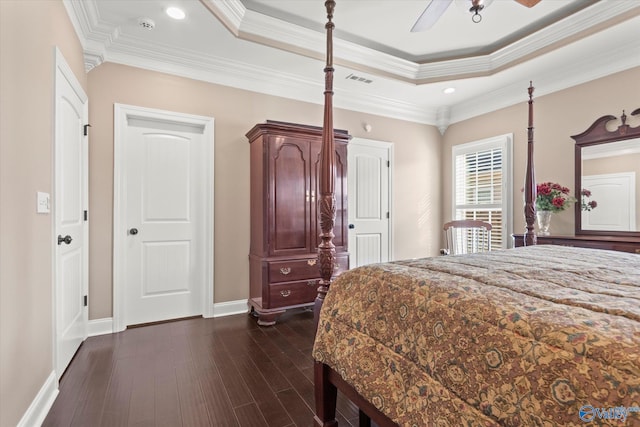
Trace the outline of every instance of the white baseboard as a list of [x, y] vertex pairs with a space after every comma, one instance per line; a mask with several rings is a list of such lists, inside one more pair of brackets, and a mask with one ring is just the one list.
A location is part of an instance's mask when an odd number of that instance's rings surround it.
[[41, 388], [18, 424], [17, 427], [27, 427], [40, 426], [43, 422], [53, 404], [58, 393], [58, 383], [55, 371], [52, 371]]
[[[230, 315], [246, 313], [248, 312], [248, 300], [237, 300], [233, 301], [211, 304], [208, 309], [208, 312], [203, 314], [205, 318], [226, 316]], [[113, 324], [113, 318], [102, 318], [102, 319], [88, 320], [87, 331], [88, 337], [114, 333]]]
[[213, 308], [212, 316], [208, 317], [219, 317], [238, 314], [247, 313], [248, 311], [248, 300], [240, 300], [218, 303], [214, 303]]
[[113, 318], [104, 318], [100, 319], [88, 320], [87, 330], [87, 334], [89, 337], [94, 336], [100, 335], [109, 334], [113, 333]]

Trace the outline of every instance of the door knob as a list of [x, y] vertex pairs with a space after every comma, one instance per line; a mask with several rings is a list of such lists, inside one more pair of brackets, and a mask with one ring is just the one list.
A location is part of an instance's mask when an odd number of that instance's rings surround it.
[[72, 242], [72, 237], [69, 235], [65, 235], [67, 236], [63, 237], [60, 235], [59, 234], [57, 239], [58, 245], [61, 245], [63, 242], [68, 245]]
[[129, 230], [129, 234], [134, 235], [138, 234], [138, 229], [136, 228], [132, 228]]
[[349, 224], [348, 227], [350, 229], [355, 229], [355, 225], [353, 224]]

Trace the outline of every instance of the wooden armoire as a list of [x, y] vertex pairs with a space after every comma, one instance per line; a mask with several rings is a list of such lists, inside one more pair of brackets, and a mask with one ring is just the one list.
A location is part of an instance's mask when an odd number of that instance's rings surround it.
[[[288, 309], [312, 305], [316, 297], [320, 275], [317, 263], [317, 246], [320, 242], [320, 227], [317, 209], [317, 197], [319, 193], [319, 171], [322, 128], [275, 121], [268, 121], [252, 128], [246, 135], [250, 143], [251, 233], [249, 258], [250, 266], [250, 296], [249, 303], [253, 314], [258, 317], [258, 324], [265, 326], [275, 324], [278, 317]], [[348, 131], [334, 130], [336, 153], [336, 217], [333, 242], [336, 248], [336, 275], [347, 269], [349, 262], [347, 247], [347, 145], [349, 138]]]

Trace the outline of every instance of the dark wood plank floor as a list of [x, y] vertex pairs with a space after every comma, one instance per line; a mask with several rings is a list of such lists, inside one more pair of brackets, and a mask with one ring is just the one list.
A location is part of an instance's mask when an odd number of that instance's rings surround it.
[[[120, 333], [87, 338], [80, 348], [61, 381], [59, 395], [42, 426], [114, 427], [123, 426], [165, 426], [169, 427], [192, 426], [262, 426], [267, 427], [312, 426], [314, 402], [311, 349], [313, 344], [313, 314], [309, 311], [299, 310], [286, 313], [274, 327], [259, 327], [254, 319], [245, 314], [211, 319], [191, 319], [130, 329]], [[358, 426], [358, 410], [352, 403], [340, 396], [338, 419], [340, 426]]]

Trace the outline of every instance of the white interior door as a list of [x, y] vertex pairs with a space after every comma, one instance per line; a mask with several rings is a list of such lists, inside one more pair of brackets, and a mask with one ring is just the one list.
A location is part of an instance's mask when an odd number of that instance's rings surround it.
[[211, 140], [204, 135], [212, 136], [206, 125], [199, 121], [195, 123], [170, 114], [166, 117], [154, 112], [151, 117], [142, 113], [127, 115], [122, 144], [124, 168], [121, 199], [122, 205], [118, 231], [122, 244], [117, 247], [122, 252], [116, 255], [123, 271], [119, 286], [123, 294], [121, 327], [132, 325], [205, 314], [205, 303], [212, 295], [212, 228], [212, 177]]
[[627, 172], [623, 173], [582, 176], [583, 187], [591, 191], [591, 200], [597, 201], [597, 207], [590, 211], [582, 211], [581, 225], [583, 230], [631, 231], [636, 231], [636, 215], [635, 208], [636, 204], [635, 193], [635, 172]]
[[55, 104], [55, 164], [54, 221], [55, 225], [54, 252], [55, 338], [56, 342], [55, 361], [56, 375], [60, 378], [80, 345], [86, 337], [88, 317], [85, 301], [88, 285], [88, 228], [84, 212], [87, 206], [88, 158], [87, 138], [84, 134], [84, 125], [88, 123], [88, 99], [60, 52], [56, 49]]
[[348, 145], [348, 192], [349, 236], [350, 268], [373, 263], [385, 262], [391, 259], [391, 197], [391, 176], [392, 144], [385, 142], [368, 140], [355, 137]]

